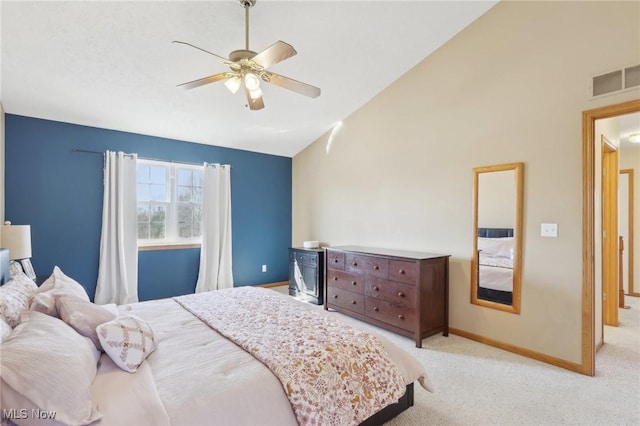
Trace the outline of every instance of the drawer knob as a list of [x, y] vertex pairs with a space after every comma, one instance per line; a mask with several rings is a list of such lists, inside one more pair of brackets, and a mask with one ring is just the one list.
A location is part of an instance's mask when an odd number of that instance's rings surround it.
[[379, 309], [378, 307], [374, 307], [373, 309], [376, 313], [377, 311], [378, 313]]
[[398, 292], [398, 297], [403, 297], [406, 295], [402, 292]]
[[377, 286], [373, 286], [373, 290], [375, 291], [379, 291], [379, 288]]
[[336, 277], [335, 275], [333, 278], [334, 281], [337, 281], [338, 279], [337, 275]]
[[338, 295], [333, 295], [334, 299], [337, 299], [338, 297]]
[[397, 316], [399, 317], [398, 318], [402, 320], [404, 320], [405, 317], [401, 314]]
[[351, 303], [354, 305], [356, 305], [356, 301], [354, 300], [353, 299]]
[[379, 266], [378, 265], [374, 265], [374, 270], [377, 270], [375, 271], [379, 270]]
[[353, 267], [354, 266], [357, 266], [357, 262], [352, 262]]
[[399, 272], [400, 275], [404, 275], [405, 274], [405, 270], [404, 269], [400, 269]]
[[336, 258], [334, 258], [333, 261], [334, 263], [338, 263], [338, 259]]
[[352, 285], [355, 285], [353, 286], [357, 285], [357, 282], [356, 281], [352, 281]]

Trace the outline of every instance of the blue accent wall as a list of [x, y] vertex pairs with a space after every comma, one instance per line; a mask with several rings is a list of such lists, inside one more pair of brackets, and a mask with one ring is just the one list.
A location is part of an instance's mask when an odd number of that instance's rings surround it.
[[[231, 164], [233, 272], [236, 287], [288, 280], [288, 249], [291, 241], [292, 165], [291, 158], [77, 125], [9, 114], [5, 114], [5, 218], [16, 224], [31, 224], [33, 263], [37, 275], [48, 276], [56, 264], [65, 273], [85, 286], [89, 295], [93, 297], [97, 280], [102, 210], [103, 178], [103, 155], [73, 152], [72, 148], [103, 152], [107, 150], [137, 153], [139, 157], [195, 163], [205, 162]], [[194, 291], [198, 273], [200, 249], [139, 252], [139, 300], [146, 300], [190, 293]], [[260, 272], [263, 264], [268, 265], [268, 272]]]

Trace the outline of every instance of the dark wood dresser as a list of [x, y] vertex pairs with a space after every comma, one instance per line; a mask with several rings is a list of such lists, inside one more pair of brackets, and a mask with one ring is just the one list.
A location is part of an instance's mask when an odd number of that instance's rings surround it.
[[289, 248], [289, 295], [305, 301], [320, 305], [323, 303], [324, 291], [324, 249]]
[[422, 339], [439, 332], [448, 335], [448, 267], [449, 255], [435, 254], [354, 246], [326, 247], [325, 296], [325, 309], [332, 309], [405, 336], [415, 338], [416, 347], [422, 347]]

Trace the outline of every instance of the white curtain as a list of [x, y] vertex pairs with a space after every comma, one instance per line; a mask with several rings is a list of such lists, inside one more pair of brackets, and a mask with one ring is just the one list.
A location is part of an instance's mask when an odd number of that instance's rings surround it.
[[95, 303], [100, 304], [114, 303], [121, 304], [137, 302], [138, 298], [137, 280], [138, 272], [137, 231], [137, 203], [136, 188], [137, 174], [136, 169], [137, 155], [111, 152], [107, 151], [105, 155], [103, 210], [99, 268], [95, 297]]
[[196, 288], [196, 292], [201, 292], [233, 287], [232, 264], [231, 215], [231, 201], [230, 174], [231, 166], [205, 163], [203, 189], [203, 232], [199, 272]]

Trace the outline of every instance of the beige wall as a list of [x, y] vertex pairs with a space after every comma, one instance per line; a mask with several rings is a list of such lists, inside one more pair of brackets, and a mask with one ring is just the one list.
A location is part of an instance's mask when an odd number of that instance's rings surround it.
[[497, 171], [480, 173], [478, 177], [478, 228], [514, 228], [516, 215], [517, 195], [516, 184], [517, 182], [515, 170], [508, 170], [506, 171]]
[[[452, 327], [575, 363], [581, 363], [582, 215], [582, 178], [581, 111], [640, 97], [638, 90], [590, 101], [588, 91], [591, 76], [608, 70], [640, 62], [639, 2], [502, 2], [348, 118], [328, 147], [328, 134], [293, 158], [293, 244], [316, 239], [331, 244], [357, 244], [446, 253], [451, 254], [450, 281], [450, 323]], [[478, 166], [524, 161], [524, 230], [522, 308], [520, 316], [469, 304], [470, 263], [472, 252], [472, 169]], [[540, 238], [540, 223], [559, 223], [559, 238]]]
[[633, 285], [634, 291], [640, 293], [640, 146], [634, 146], [632, 147], [621, 147], [620, 151], [619, 164], [619, 169], [633, 169], [634, 173], [634, 225], [634, 257], [633, 261], [634, 275]]

